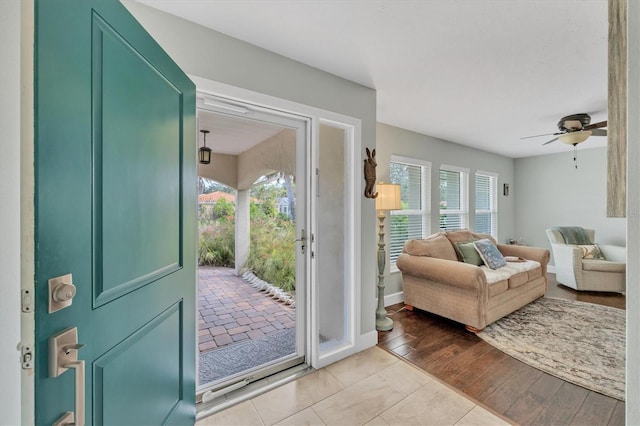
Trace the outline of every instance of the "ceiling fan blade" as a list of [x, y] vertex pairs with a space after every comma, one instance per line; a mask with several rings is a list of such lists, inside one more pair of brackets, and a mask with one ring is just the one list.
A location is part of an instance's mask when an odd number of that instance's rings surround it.
[[584, 127], [583, 128], [582, 130], [589, 130], [602, 128], [607, 126], [607, 120], [591, 124]]
[[591, 130], [591, 136], [607, 136], [607, 130], [605, 129], [593, 129], [595, 130]]
[[543, 146], [555, 141], [558, 140], [558, 137], [555, 138], [550, 140], [544, 143], [543, 142]]
[[531, 136], [523, 137], [520, 138], [521, 140], [524, 139], [540, 137], [545, 136], [556, 135], [563, 134], [561, 133], [557, 133], [557, 132], [555, 133], [543, 134]]

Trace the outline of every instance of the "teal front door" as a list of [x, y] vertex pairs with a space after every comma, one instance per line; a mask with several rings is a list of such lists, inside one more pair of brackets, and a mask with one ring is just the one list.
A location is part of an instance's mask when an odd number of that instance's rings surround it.
[[61, 418], [81, 424], [192, 424], [195, 419], [195, 228], [196, 183], [195, 87], [119, 2], [108, 0], [39, 0], [35, 10], [35, 230], [36, 256], [35, 406], [36, 424], [52, 424]]

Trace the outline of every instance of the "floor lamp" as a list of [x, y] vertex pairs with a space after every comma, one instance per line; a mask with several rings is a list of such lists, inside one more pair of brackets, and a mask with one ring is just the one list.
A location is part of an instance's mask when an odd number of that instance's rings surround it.
[[378, 273], [377, 296], [378, 300], [376, 314], [376, 330], [381, 331], [390, 331], [393, 327], [393, 322], [386, 314], [386, 310], [384, 304], [384, 277], [386, 258], [384, 238], [384, 227], [385, 211], [390, 210], [401, 210], [400, 189], [400, 185], [380, 182], [376, 186], [377, 198], [375, 198], [375, 204], [377, 212], [379, 230], [377, 235], [379, 236], [377, 257], [378, 263]]

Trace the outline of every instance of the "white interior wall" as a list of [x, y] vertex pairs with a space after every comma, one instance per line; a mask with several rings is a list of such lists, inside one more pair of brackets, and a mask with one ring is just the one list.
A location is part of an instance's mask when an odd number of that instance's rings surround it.
[[[457, 166], [470, 169], [469, 185], [472, 189], [475, 182], [473, 176], [477, 170], [498, 173], [498, 206], [499, 210], [498, 225], [498, 239], [501, 243], [514, 236], [514, 197], [502, 195], [503, 184], [507, 183], [513, 186], [514, 177], [513, 164], [513, 159], [490, 153], [384, 124], [377, 123], [377, 180], [389, 181], [389, 163], [392, 155], [398, 155], [432, 162], [431, 189], [431, 233], [439, 232], [438, 214], [439, 210], [439, 169], [442, 164]], [[400, 272], [392, 272], [388, 266], [385, 271], [387, 275], [385, 294], [392, 295], [402, 291], [401, 276]], [[474, 191], [470, 191], [469, 205], [471, 210], [475, 204], [474, 197]], [[390, 297], [385, 303], [396, 303], [400, 301]], [[384, 233], [388, 243], [388, 229]]]
[[20, 368], [20, 354], [17, 350], [20, 339], [20, 211], [20, 175], [20, 79], [21, 7], [20, 1], [1, 1], [0, 6], [0, 54], [2, 61], [0, 72], [0, 127], [4, 135], [1, 140], [0, 169], [0, 267], [3, 276], [0, 282], [0, 333], [0, 375], [2, 382], [0, 389], [0, 424], [21, 424], [20, 385], [21, 381]]
[[[130, 0], [122, 2], [180, 67], [189, 74], [255, 92], [341, 114], [362, 120], [362, 139], [367, 146], [375, 146], [376, 95], [375, 91], [244, 42]], [[361, 265], [361, 334], [373, 333], [375, 324], [375, 269], [370, 267], [375, 261], [375, 211], [372, 204], [364, 202], [364, 196], [355, 201], [362, 206], [361, 217], [362, 248], [359, 261]], [[364, 147], [358, 147], [361, 157], [365, 158]]]
[[[527, 245], [551, 249], [544, 230], [554, 226], [579, 226], [596, 229], [596, 243], [626, 245], [626, 218], [606, 218], [606, 195], [607, 147], [588, 149], [588, 140], [583, 144], [578, 146], [577, 158], [578, 168], [574, 167], [572, 150], [562, 153], [515, 159], [515, 182], [511, 189], [515, 200], [515, 233], [518, 238], [523, 237]], [[549, 264], [554, 264], [553, 257]]]

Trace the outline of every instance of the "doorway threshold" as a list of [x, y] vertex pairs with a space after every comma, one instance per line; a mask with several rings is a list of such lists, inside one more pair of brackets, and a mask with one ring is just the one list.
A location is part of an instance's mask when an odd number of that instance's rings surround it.
[[233, 406], [267, 392], [273, 389], [298, 379], [316, 370], [305, 364], [300, 364], [280, 372], [248, 384], [237, 389], [224, 394], [210, 401], [198, 403], [196, 406], [197, 411], [196, 416], [197, 421]]

